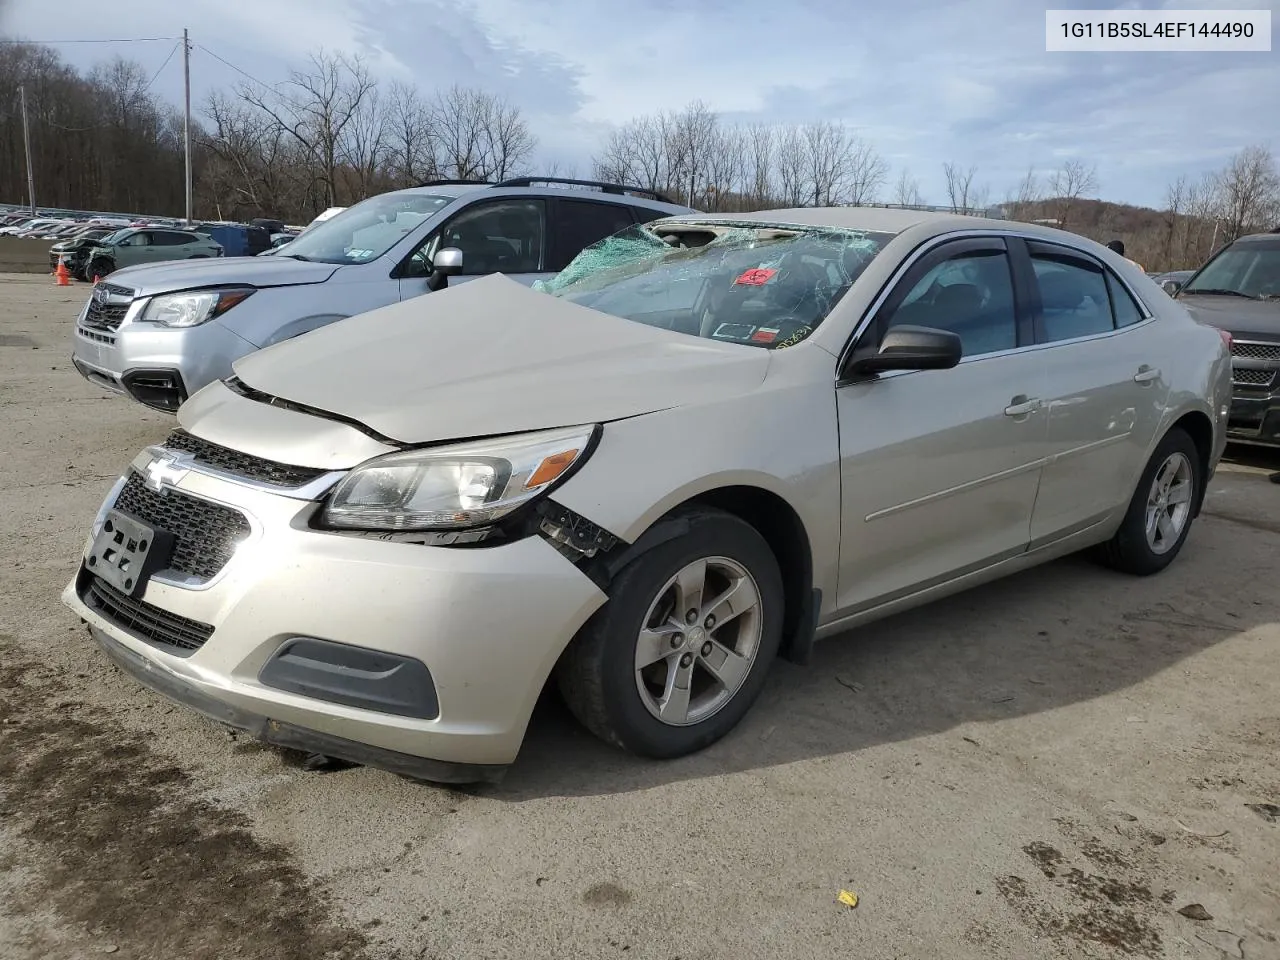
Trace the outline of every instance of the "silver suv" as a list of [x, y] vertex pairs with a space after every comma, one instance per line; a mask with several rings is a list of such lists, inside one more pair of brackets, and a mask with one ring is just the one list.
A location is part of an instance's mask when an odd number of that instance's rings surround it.
[[499, 272], [528, 285], [558, 272], [585, 247], [630, 225], [689, 211], [652, 192], [612, 184], [549, 178], [519, 178], [492, 184], [439, 181], [370, 198], [315, 226], [271, 256], [225, 258], [142, 266], [117, 271], [98, 284], [77, 318], [72, 361], [87, 380], [153, 408], [171, 412], [200, 387], [231, 375], [233, 362], [247, 354], [348, 317], [427, 293], [445, 285]]

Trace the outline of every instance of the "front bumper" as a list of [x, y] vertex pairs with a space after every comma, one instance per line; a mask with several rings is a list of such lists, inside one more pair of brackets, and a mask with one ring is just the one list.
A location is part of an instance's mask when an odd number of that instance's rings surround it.
[[1228, 420], [1227, 439], [1232, 442], [1268, 446], [1280, 446], [1280, 393], [1246, 387], [1237, 384], [1234, 389]]
[[[195, 709], [275, 743], [303, 748], [436, 781], [492, 780], [516, 757], [534, 704], [561, 651], [606, 596], [543, 538], [533, 537], [493, 547], [435, 547], [318, 532], [307, 527], [314, 503], [193, 471], [180, 480], [174, 492], [231, 507], [247, 516], [251, 531], [222, 570], [203, 584], [184, 584], [162, 572], [150, 580], [138, 600], [152, 612], [212, 627], [207, 639], [193, 653], [158, 644], [127, 617], [109, 615], [82, 597], [85, 581], [93, 579], [84, 567], [62, 594], [63, 602], [85, 621], [112, 658], [147, 685]], [[366, 709], [264, 685], [262, 672], [286, 644], [302, 636], [421, 661], [435, 685], [437, 713], [431, 720]], [[141, 470], [150, 457], [144, 453], [134, 464]]]
[[209, 383], [232, 375], [232, 362], [257, 348], [214, 320], [192, 328], [172, 329], [136, 320], [146, 302], [141, 298], [131, 303], [121, 323], [116, 328], [94, 328], [85, 324], [88, 303], [82, 309], [76, 321], [72, 357], [73, 366], [91, 383], [116, 393], [122, 393], [147, 406], [171, 413], [192, 394]]

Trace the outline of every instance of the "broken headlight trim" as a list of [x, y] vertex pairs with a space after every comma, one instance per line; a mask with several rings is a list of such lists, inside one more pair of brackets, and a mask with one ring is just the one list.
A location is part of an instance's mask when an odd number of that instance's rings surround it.
[[599, 427], [589, 425], [395, 453], [378, 457], [352, 469], [334, 489], [321, 512], [321, 524], [332, 529], [401, 531], [412, 530], [461, 530], [495, 523], [554, 488], [590, 455]]

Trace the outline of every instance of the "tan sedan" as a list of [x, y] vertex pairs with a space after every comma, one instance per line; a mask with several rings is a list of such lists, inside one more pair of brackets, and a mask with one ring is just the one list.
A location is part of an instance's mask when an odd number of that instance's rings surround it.
[[[750, 707], [778, 655], [803, 663], [814, 639], [1086, 547], [1125, 574], [1155, 574], [1178, 555], [1222, 451], [1231, 388], [1229, 346], [1121, 257], [1081, 237], [1024, 224], [907, 211], [843, 208], [665, 219], [601, 241], [538, 291], [497, 275], [353, 318], [239, 360], [234, 378], [204, 388], [179, 410], [180, 431], [137, 457], [103, 504], [65, 598], [112, 658], [145, 683], [202, 712], [276, 742], [439, 781], [494, 780], [517, 756], [535, 700], [551, 679], [587, 728], [620, 747], [659, 759], [699, 750], [729, 732]], [[441, 275], [459, 270], [461, 254], [452, 248], [436, 255]]]

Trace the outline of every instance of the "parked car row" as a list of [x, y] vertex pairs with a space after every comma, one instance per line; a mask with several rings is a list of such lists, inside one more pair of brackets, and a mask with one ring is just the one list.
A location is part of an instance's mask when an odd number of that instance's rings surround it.
[[75, 277], [88, 280], [109, 275], [119, 269], [164, 261], [223, 257], [223, 247], [206, 235], [189, 230], [149, 228], [127, 228], [104, 234], [98, 230], [87, 231], [70, 240], [56, 244], [49, 251], [51, 270], [62, 262]]
[[138, 220], [100, 217], [34, 218], [20, 212], [0, 217], [0, 234], [54, 242], [49, 251], [50, 270], [55, 271], [61, 263], [78, 279], [91, 280], [125, 267], [171, 260], [197, 259], [226, 256], [251, 256], [266, 252], [296, 237], [300, 231], [277, 220], [262, 219], [246, 224], [227, 222], [200, 222], [187, 225], [178, 220], [153, 218]]
[[[98, 286], [75, 322], [75, 366], [92, 381], [178, 416], [169, 438], [140, 452], [103, 501], [64, 599], [118, 666], [171, 699], [267, 740], [437, 782], [496, 780], [517, 756], [535, 701], [550, 682], [588, 730], [644, 757], [673, 758], [713, 744], [744, 717], [779, 656], [804, 664], [814, 640], [1080, 549], [1128, 575], [1156, 574], [1181, 551], [1225, 446], [1232, 399], [1231, 335], [1199, 322], [1126, 259], [1083, 237], [1040, 226], [906, 209], [840, 208], [706, 215], [610, 184], [582, 190], [518, 183], [428, 186], [364, 200], [266, 257], [122, 269]], [[1251, 263], [1226, 261], [1210, 275], [1215, 287], [1253, 276]]]

